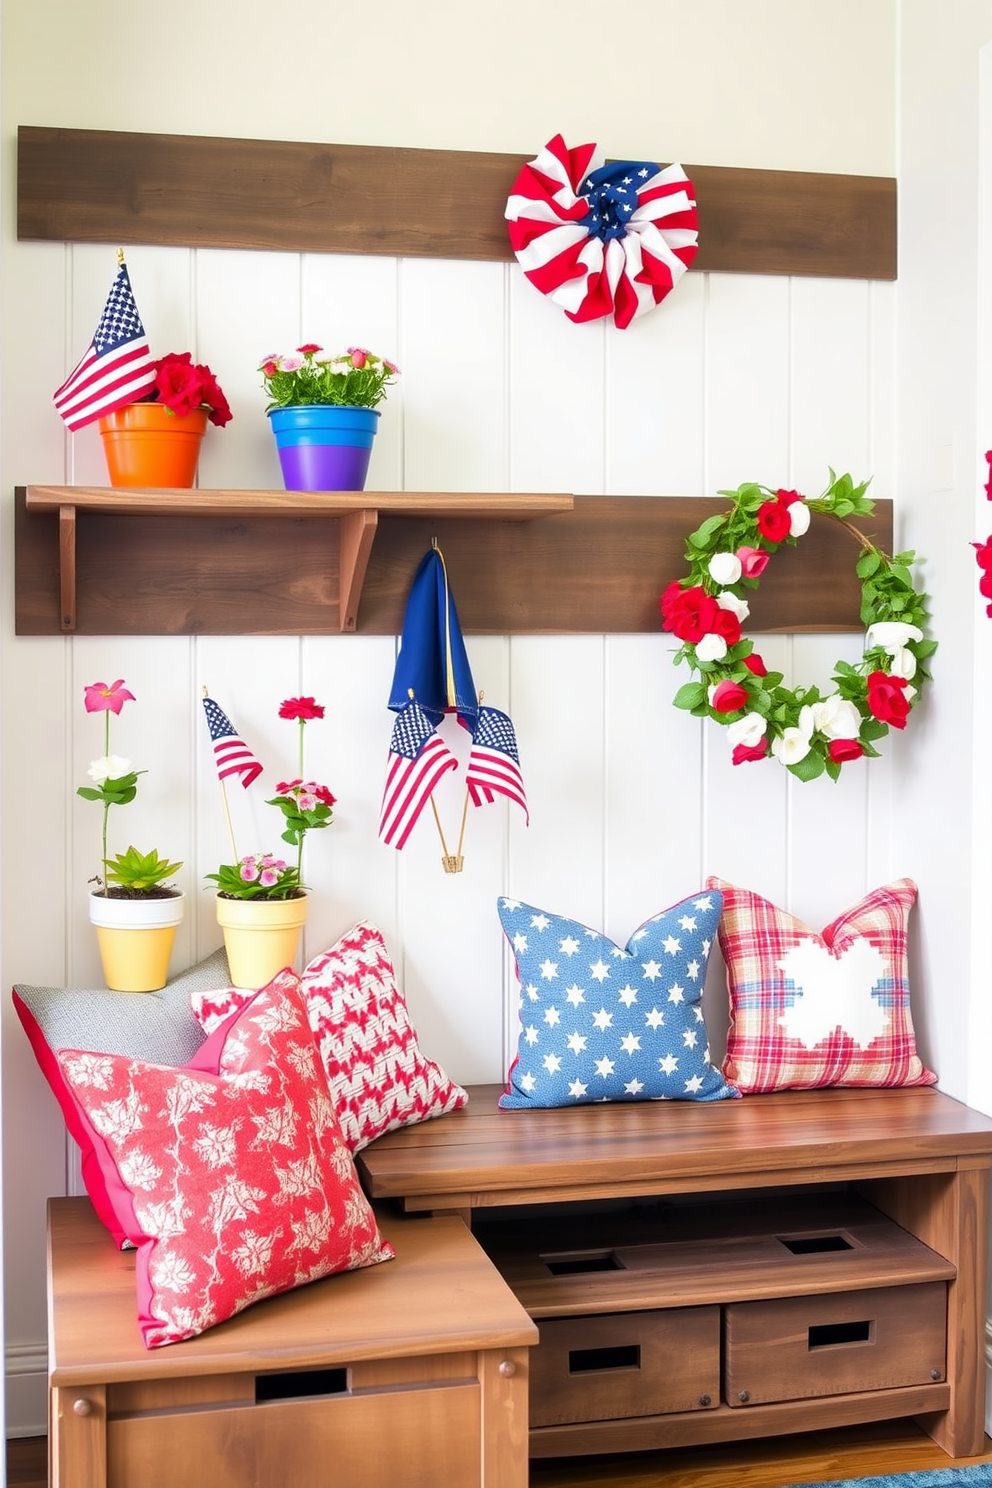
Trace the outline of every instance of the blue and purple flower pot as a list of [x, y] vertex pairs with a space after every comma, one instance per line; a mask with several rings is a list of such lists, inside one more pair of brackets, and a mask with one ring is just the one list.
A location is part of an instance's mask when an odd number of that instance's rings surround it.
[[376, 409], [334, 405], [311, 405], [276, 409], [269, 412], [286, 489], [302, 491], [363, 490], [380, 413]]

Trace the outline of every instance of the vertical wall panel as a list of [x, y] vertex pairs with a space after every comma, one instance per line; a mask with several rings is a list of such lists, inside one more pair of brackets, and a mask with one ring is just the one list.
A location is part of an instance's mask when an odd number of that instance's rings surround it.
[[606, 332], [605, 355], [607, 383], [606, 489], [619, 494], [704, 494], [702, 461], [704, 406], [702, 394], [705, 365], [704, 323], [707, 285], [706, 275], [687, 275], [660, 307], [639, 317], [622, 333], [611, 326]]
[[574, 325], [550, 300], [534, 289], [512, 265], [509, 280], [510, 431], [511, 445], [509, 479], [511, 491], [561, 491], [592, 494], [604, 491], [604, 342], [607, 330], [604, 322]]
[[705, 428], [706, 440], [705, 495], [753, 481], [769, 485], [779, 484], [789, 467], [790, 379], [790, 283], [784, 279], [718, 275], [709, 277], [706, 346]]
[[[870, 414], [870, 285], [855, 281], [798, 278], [791, 281], [792, 323], [792, 412], [790, 485], [811, 496], [820, 494], [828, 483], [831, 466], [838, 474], [848, 471], [857, 482], [871, 476], [869, 428]], [[878, 494], [889, 496], [892, 491], [884, 490]]]
[[402, 266], [405, 489], [419, 490], [501, 491], [507, 488], [505, 302], [506, 267], [502, 264], [464, 263], [427, 259], [406, 260]]

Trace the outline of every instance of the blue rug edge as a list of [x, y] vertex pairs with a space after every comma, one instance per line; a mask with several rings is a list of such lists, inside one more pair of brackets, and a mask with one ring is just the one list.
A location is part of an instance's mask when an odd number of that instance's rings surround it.
[[791, 1485], [791, 1488], [992, 1488], [992, 1461], [965, 1466], [924, 1470], [898, 1474], [847, 1479], [815, 1484]]

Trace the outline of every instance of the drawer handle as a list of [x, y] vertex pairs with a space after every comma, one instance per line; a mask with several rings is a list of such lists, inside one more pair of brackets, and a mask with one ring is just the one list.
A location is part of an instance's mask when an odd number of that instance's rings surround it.
[[812, 1350], [833, 1345], [872, 1342], [873, 1323], [871, 1319], [810, 1326], [808, 1330], [808, 1349]]
[[572, 1374], [620, 1369], [640, 1369], [640, 1345], [630, 1345], [629, 1346], [605, 1347], [569, 1351], [569, 1373]]
[[86, 1417], [92, 1414], [94, 1408], [92, 1403], [87, 1397], [79, 1397], [73, 1403], [73, 1411], [77, 1416]]
[[290, 1399], [345, 1394], [349, 1392], [348, 1368], [326, 1368], [322, 1369], [290, 1371], [255, 1376], [255, 1404]]
[[517, 1366], [513, 1360], [506, 1359], [501, 1361], [498, 1367], [498, 1372], [502, 1378], [511, 1378], [515, 1376]]

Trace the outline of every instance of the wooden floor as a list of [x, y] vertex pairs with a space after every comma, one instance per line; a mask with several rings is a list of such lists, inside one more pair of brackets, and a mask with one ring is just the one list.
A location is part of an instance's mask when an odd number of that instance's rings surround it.
[[[679, 1450], [660, 1454], [532, 1463], [531, 1488], [644, 1488], [663, 1484], [665, 1488], [783, 1488], [792, 1484], [820, 1482], [955, 1466], [955, 1460], [949, 1458], [911, 1424], [901, 1428], [883, 1424], [719, 1447]], [[8, 1441], [7, 1448], [7, 1488], [47, 1488], [47, 1443], [44, 1437]], [[957, 1459], [960, 1465], [992, 1461], [992, 1441], [986, 1439], [986, 1450], [981, 1458]]]

